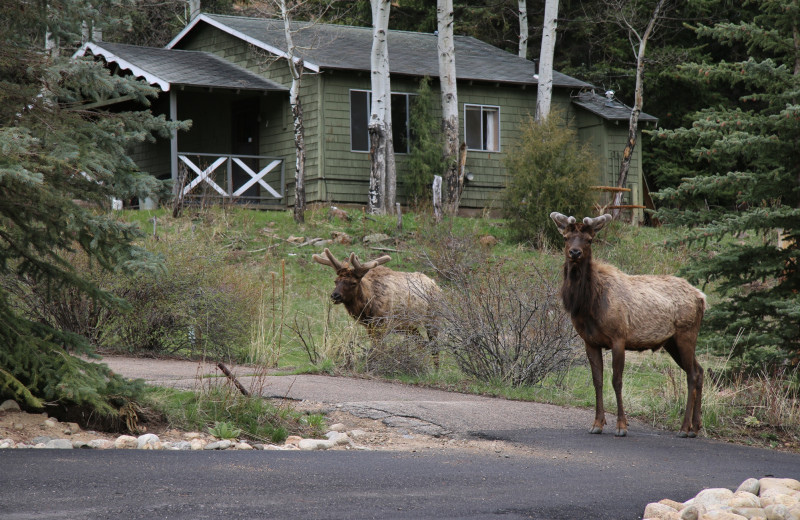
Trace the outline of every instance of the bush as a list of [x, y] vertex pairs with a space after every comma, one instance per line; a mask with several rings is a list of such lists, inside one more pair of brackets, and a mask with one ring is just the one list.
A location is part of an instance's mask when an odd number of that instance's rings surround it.
[[411, 107], [409, 121], [412, 137], [410, 151], [407, 163], [407, 174], [403, 177], [402, 182], [407, 203], [413, 207], [418, 207], [427, 201], [432, 201], [432, 184], [435, 175], [441, 175], [444, 170], [445, 164], [442, 157], [443, 144], [439, 130], [440, 120], [435, 116], [434, 111], [436, 101], [429, 85], [429, 77], [424, 77], [420, 82], [418, 93], [414, 97]]
[[440, 309], [442, 330], [438, 339], [442, 349], [452, 353], [460, 369], [466, 374], [488, 383], [518, 386], [536, 384], [549, 374], [566, 370], [571, 364], [577, 351], [576, 337], [569, 318], [563, 311], [557, 285], [545, 279], [541, 272], [525, 273], [505, 272], [503, 263], [475, 270], [469, 276], [465, 276], [446, 291]]
[[560, 243], [561, 237], [548, 216], [553, 210], [580, 218], [590, 214], [592, 203], [590, 188], [594, 180], [599, 178], [599, 164], [588, 146], [579, 146], [575, 132], [564, 126], [560, 118], [554, 113], [544, 122], [540, 124], [529, 118], [518, 145], [508, 152], [505, 163], [510, 178], [503, 200], [503, 212], [518, 240], [531, 241], [536, 248]]

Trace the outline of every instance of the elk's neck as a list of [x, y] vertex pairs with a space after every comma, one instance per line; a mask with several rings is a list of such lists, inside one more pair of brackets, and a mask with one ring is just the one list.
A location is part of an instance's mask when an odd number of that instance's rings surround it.
[[593, 316], [596, 293], [594, 289], [595, 277], [595, 270], [591, 258], [587, 258], [584, 262], [577, 263], [565, 261], [563, 269], [564, 279], [561, 294], [564, 307], [574, 320], [578, 317], [589, 318]]
[[352, 317], [361, 322], [369, 322], [373, 317], [371, 301], [371, 296], [360, 283], [355, 292], [355, 296], [351, 300], [343, 302], [346, 309]]

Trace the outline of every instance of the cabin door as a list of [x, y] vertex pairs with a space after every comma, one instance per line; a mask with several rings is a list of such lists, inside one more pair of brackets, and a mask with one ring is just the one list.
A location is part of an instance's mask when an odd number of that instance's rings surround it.
[[[235, 155], [255, 156], [259, 155], [259, 129], [260, 97], [255, 97], [248, 99], [236, 101], [232, 103], [231, 136], [232, 134], [231, 153]], [[238, 165], [233, 162], [232, 171], [233, 193], [252, 177]], [[259, 185], [256, 183], [242, 194], [240, 201], [244, 203], [249, 202], [256, 202], [255, 198], [259, 196]], [[254, 172], [259, 172], [258, 158], [241, 159]]]

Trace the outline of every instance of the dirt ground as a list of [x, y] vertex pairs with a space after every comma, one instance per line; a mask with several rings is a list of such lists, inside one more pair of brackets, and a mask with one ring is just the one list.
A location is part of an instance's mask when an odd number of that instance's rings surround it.
[[[462, 439], [446, 437], [437, 437], [410, 432], [400, 428], [390, 427], [377, 420], [360, 418], [346, 412], [332, 410], [323, 403], [297, 403], [297, 409], [314, 413], [325, 413], [328, 426], [339, 423], [344, 425], [347, 432], [360, 429], [363, 433], [353, 440], [353, 446], [344, 445], [331, 448], [336, 450], [363, 449], [379, 451], [404, 451], [415, 452], [449, 450], [476, 452], [501, 456], [522, 455], [531, 450], [526, 448], [497, 441], [487, 441], [475, 439]], [[74, 423], [58, 422], [43, 413], [32, 413], [8, 411], [0, 413], [0, 443], [7, 438], [17, 443], [33, 444], [35, 438], [44, 436], [86, 442], [96, 439], [114, 440], [122, 434], [84, 430]], [[141, 433], [154, 433], [163, 441], [178, 442], [198, 434], [209, 441], [216, 440], [209, 434], [202, 432], [189, 432], [151, 424], [149, 428], [145, 427]]]

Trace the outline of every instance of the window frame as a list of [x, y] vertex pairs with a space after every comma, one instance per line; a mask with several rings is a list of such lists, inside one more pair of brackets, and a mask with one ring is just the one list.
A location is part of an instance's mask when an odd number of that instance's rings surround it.
[[[469, 108], [480, 108], [480, 141], [482, 148], [473, 148], [467, 145], [467, 149], [471, 151], [491, 153], [500, 153], [502, 148], [500, 126], [501, 128], [501, 107], [497, 105], [487, 105], [471, 103], [464, 103], [463, 108], [464, 134], [464, 142], [468, 143], [467, 135], [468, 131], [467, 123], [468, 125], [467, 112]], [[485, 125], [484, 114], [489, 112], [496, 113], [496, 121], [497, 131], [496, 141], [497, 145], [496, 149], [491, 149], [487, 148], [486, 137], [484, 134], [484, 129]]]
[[[366, 93], [366, 109], [367, 119], [365, 123], [368, 135], [369, 118], [371, 114], [371, 99], [372, 91], [369, 89], [354, 89], [349, 89], [348, 98], [350, 122], [350, 151], [356, 153], [369, 153], [369, 138], [367, 138], [367, 146], [365, 150], [355, 149], [353, 141], [353, 100], [352, 93], [357, 92]], [[393, 91], [389, 94], [393, 97], [402, 95], [405, 101], [404, 105], [405, 113], [405, 151], [394, 150], [395, 155], [406, 155], [410, 153], [411, 141], [410, 119], [411, 97], [417, 95], [413, 93], [399, 92]], [[396, 128], [394, 124], [394, 117], [392, 117], [392, 130], [394, 135], [396, 132]], [[392, 109], [394, 110], [396, 100], [392, 99]], [[393, 138], [393, 144], [396, 149], [397, 145], [396, 142]]]

